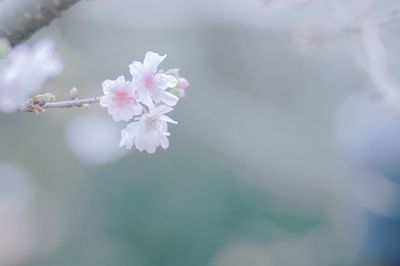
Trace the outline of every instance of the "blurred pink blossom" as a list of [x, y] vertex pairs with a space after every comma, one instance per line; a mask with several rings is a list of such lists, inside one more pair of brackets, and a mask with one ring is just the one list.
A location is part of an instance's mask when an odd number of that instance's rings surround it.
[[28, 100], [28, 98], [38, 91], [44, 84], [47, 80], [56, 76], [62, 72], [63, 68], [63, 64], [60, 56], [56, 53], [55, 44], [51, 41], [46, 39], [32, 45], [22, 44], [13, 49], [5, 60], [0, 65], [0, 111], [5, 112], [12, 112], [17, 110], [20, 105]]

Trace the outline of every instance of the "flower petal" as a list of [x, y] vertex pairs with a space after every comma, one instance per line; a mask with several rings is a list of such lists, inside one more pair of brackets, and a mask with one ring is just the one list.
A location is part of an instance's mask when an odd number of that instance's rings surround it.
[[159, 116], [172, 111], [173, 110], [174, 110], [173, 108], [165, 105], [161, 105], [159, 106], [158, 106], [150, 111], [150, 115], [154, 116], [156, 116], [154, 115]]
[[165, 91], [160, 91], [155, 95], [154, 99], [156, 103], [162, 102], [168, 105], [169, 106], [175, 106], [179, 100], [179, 98], [175, 95], [169, 92]]
[[163, 149], [167, 149], [169, 146], [169, 141], [167, 137], [166, 136], [162, 136], [160, 139], [160, 145]]
[[143, 64], [146, 70], [152, 71], [152, 72], [154, 75], [157, 71], [159, 65], [167, 56], [168, 55], [161, 56], [157, 53], [149, 51], [149, 52], [146, 53], [145, 58]]
[[133, 63], [129, 65], [130, 72], [132, 76], [133, 79], [135, 80], [139, 78], [144, 74], [146, 73], [146, 70], [144, 66], [141, 62], [137, 61], [134, 61]]
[[113, 86], [114, 82], [111, 80], [106, 80], [102, 82], [103, 93], [106, 95], [110, 93], [110, 91]]
[[142, 97], [140, 101], [144, 104], [151, 109], [155, 108], [154, 107], [154, 103], [149, 94], [145, 94], [143, 98]]
[[161, 115], [163, 116], [160, 116], [160, 120], [162, 120], [170, 123], [177, 124], [178, 124], [178, 122], [169, 117], [165, 115]]
[[161, 90], [164, 90], [168, 88], [172, 88], [176, 86], [178, 82], [178, 80], [174, 77], [170, 75], [162, 74], [156, 74], [155, 79], [156, 77], [157, 85]]

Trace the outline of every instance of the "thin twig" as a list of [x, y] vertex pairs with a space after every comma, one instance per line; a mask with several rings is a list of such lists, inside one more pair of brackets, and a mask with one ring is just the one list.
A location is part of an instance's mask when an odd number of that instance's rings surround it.
[[71, 100], [67, 101], [53, 102], [46, 103], [42, 105], [38, 104], [29, 103], [22, 106], [18, 110], [18, 111], [25, 112], [39, 112], [47, 109], [64, 108], [81, 107], [86, 105], [99, 103], [101, 97], [92, 97], [94, 98], [81, 99]]

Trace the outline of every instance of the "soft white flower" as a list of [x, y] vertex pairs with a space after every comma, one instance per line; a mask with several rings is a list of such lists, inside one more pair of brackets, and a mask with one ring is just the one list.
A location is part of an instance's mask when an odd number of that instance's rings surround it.
[[125, 77], [121, 76], [114, 80], [107, 80], [102, 83], [103, 91], [105, 95], [101, 97], [100, 104], [102, 106], [108, 108], [108, 113], [112, 116], [115, 121], [128, 121], [132, 119], [135, 115], [140, 115], [142, 112], [142, 107], [138, 101], [135, 89], [130, 81], [125, 81]]
[[132, 81], [137, 90], [140, 100], [149, 107], [152, 108], [154, 105], [153, 101], [158, 104], [158, 103], [162, 102], [170, 106], [174, 106], [178, 102], [179, 98], [170, 92], [166, 91], [167, 88], [172, 88], [176, 86], [177, 82], [176, 78], [170, 75], [165, 74], [157, 73], [158, 66], [166, 57], [166, 55], [162, 56], [156, 53], [152, 52], [147, 52], [143, 63], [136, 61], [129, 65], [131, 76], [132, 74]]
[[168, 129], [167, 122], [176, 124], [177, 122], [173, 120], [167, 116], [165, 114], [173, 110], [174, 108], [162, 105], [150, 110], [150, 112], [142, 115], [139, 120], [128, 124], [127, 128], [122, 130], [121, 137], [120, 146], [126, 146], [126, 148], [131, 149], [135, 145], [138, 150], [141, 151], [145, 150], [149, 153], [154, 153], [159, 145], [164, 149], [167, 149], [169, 145], [168, 136], [170, 135]]
[[5, 112], [12, 112], [17, 110], [20, 104], [25, 102], [26, 100], [40, 89], [48, 79], [52, 78], [61, 73], [63, 66], [62, 60], [60, 58], [55, 49], [55, 44], [49, 40], [43, 40], [31, 46], [24, 44], [18, 46], [10, 52], [8, 56], [0, 65], [0, 111]]

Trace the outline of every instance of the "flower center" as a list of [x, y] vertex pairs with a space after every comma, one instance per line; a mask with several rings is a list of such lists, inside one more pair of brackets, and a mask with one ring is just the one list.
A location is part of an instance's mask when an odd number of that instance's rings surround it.
[[114, 93], [114, 99], [116, 103], [117, 101], [117, 104], [121, 106], [124, 105], [129, 98], [129, 97], [128, 93], [124, 90], [119, 90]]
[[146, 120], [146, 130], [149, 131], [156, 129], [159, 127], [159, 122], [160, 122], [158, 118], [159, 117], [148, 117]]
[[154, 75], [150, 74], [148, 76], [147, 74], [144, 78], [144, 83], [145, 87], [149, 89], [153, 89], [153, 88], [155, 84], [155, 82]]

